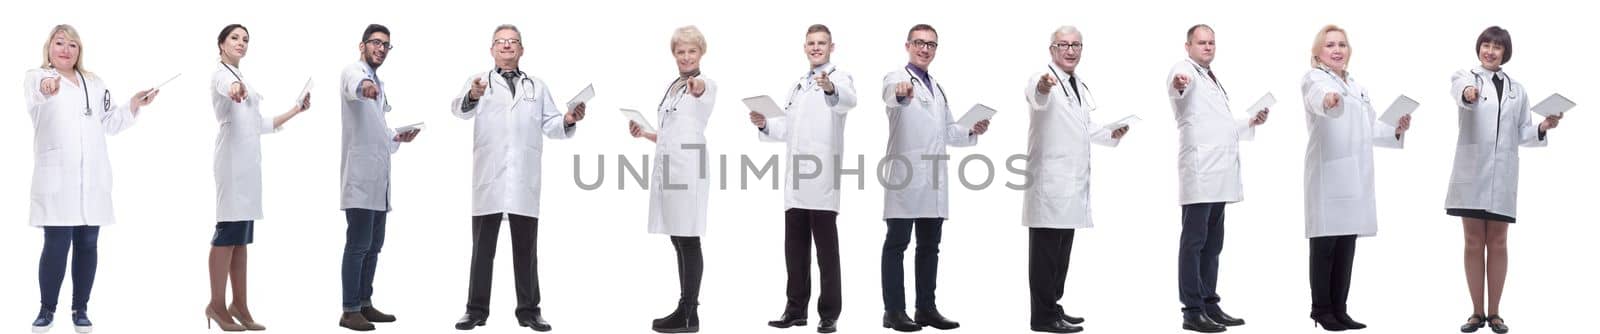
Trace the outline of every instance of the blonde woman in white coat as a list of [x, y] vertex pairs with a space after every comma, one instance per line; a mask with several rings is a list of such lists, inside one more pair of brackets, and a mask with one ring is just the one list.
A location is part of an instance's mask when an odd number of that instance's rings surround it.
[[1352, 51], [1344, 29], [1329, 24], [1318, 31], [1311, 50], [1313, 68], [1302, 77], [1302, 91], [1309, 133], [1305, 164], [1305, 197], [1306, 235], [1310, 240], [1310, 278], [1313, 304], [1311, 318], [1326, 330], [1362, 329], [1367, 326], [1351, 319], [1346, 308], [1357, 238], [1377, 235], [1377, 222], [1372, 147], [1402, 148], [1404, 135], [1410, 124], [1410, 116], [1403, 116], [1395, 126], [1379, 122], [1365, 88], [1358, 84], [1347, 70]]
[[664, 333], [690, 333], [698, 331], [698, 299], [703, 268], [700, 238], [705, 232], [709, 189], [709, 172], [705, 163], [708, 156], [704, 132], [715, 102], [716, 84], [700, 75], [700, 60], [706, 49], [706, 42], [702, 33], [693, 25], [675, 29], [670, 46], [680, 74], [669, 86], [658, 107], [658, 122], [660, 126], [657, 133], [646, 132], [635, 123], [629, 123], [630, 135], [655, 142], [656, 146], [650, 186], [649, 233], [669, 235], [676, 251], [681, 295], [676, 309], [670, 315], [652, 321], [652, 330]]
[[[260, 136], [278, 131], [282, 125], [309, 107], [309, 96], [295, 103], [288, 111], [272, 118], [264, 117], [260, 111], [261, 95], [243, 79], [244, 74], [240, 68], [241, 61], [248, 51], [250, 36], [247, 28], [237, 23], [223, 27], [216, 40], [221, 60], [213, 74], [210, 93], [214, 112], [219, 124], [214, 161], [214, 174], [216, 185], [216, 225], [208, 262], [208, 275], [210, 282], [210, 301], [205, 312], [207, 318], [225, 331], [263, 330], [267, 327], [255, 322], [248, 308], [247, 289], [247, 245], [253, 242], [254, 222], [263, 218], [262, 181]], [[231, 304], [226, 303], [225, 293], [231, 279], [234, 299]]]
[[1024, 192], [1023, 225], [1028, 227], [1028, 273], [1031, 307], [1030, 327], [1033, 331], [1059, 333], [1074, 333], [1084, 330], [1078, 326], [1085, 319], [1067, 315], [1057, 302], [1062, 298], [1076, 229], [1093, 227], [1090, 205], [1090, 143], [1114, 148], [1130, 128], [1126, 126], [1109, 131], [1092, 121], [1090, 113], [1097, 108], [1088, 88], [1075, 71], [1080, 62], [1084, 45], [1081, 32], [1073, 26], [1062, 26], [1052, 33], [1049, 48], [1051, 63], [1044, 67], [1048, 69], [1029, 78], [1024, 94], [1030, 110], [1027, 169], [1032, 176], [1029, 187]]
[[139, 91], [125, 104], [114, 104], [109, 90], [102, 79], [85, 70], [82, 60], [83, 44], [76, 30], [68, 25], [58, 25], [52, 28], [43, 47], [43, 64], [25, 73], [23, 98], [34, 126], [34, 163], [31, 189], [30, 225], [44, 230], [44, 242], [39, 264], [40, 311], [32, 324], [35, 333], [47, 331], [52, 327], [60, 288], [65, 277], [70, 249], [73, 285], [72, 322], [78, 333], [89, 333], [93, 328], [86, 312], [97, 265], [97, 243], [100, 226], [113, 224], [111, 167], [105, 139], [132, 126], [141, 108], [151, 103], [159, 92], [153, 90]]
[[1515, 222], [1519, 168], [1518, 146], [1542, 147], [1547, 145], [1547, 131], [1557, 126], [1562, 116], [1550, 116], [1535, 125], [1529, 110], [1532, 103], [1522, 85], [1505, 74], [1502, 68], [1512, 57], [1512, 43], [1508, 32], [1496, 25], [1483, 30], [1476, 42], [1475, 49], [1480, 66], [1458, 71], [1452, 77], [1452, 95], [1458, 108], [1460, 131], [1446, 203], [1446, 214], [1462, 218], [1465, 245], [1464, 264], [1474, 313], [1460, 329], [1464, 332], [1472, 332], [1488, 325], [1496, 334], [1510, 331], [1499, 315], [1499, 305], [1507, 271], [1507, 234], [1509, 225]]

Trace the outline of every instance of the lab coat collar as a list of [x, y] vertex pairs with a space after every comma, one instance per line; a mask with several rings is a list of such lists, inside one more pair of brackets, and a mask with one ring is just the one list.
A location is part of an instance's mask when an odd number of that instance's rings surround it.
[[1503, 66], [1500, 71], [1492, 71], [1484, 67], [1480, 63], [1473, 71], [1475, 75], [1486, 76], [1492, 76], [1500, 78], [1503, 81], [1510, 81], [1509, 77], [1505, 74]]
[[905, 68], [913, 74], [913, 76], [922, 81], [927, 85], [932, 85], [931, 76], [928, 72], [908, 62]]
[[1205, 72], [1209, 72], [1212, 70], [1207, 66], [1203, 66], [1193, 59], [1193, 58], [1187, 57], [1183, 58], [1192, 65], [1197, 71], [1202, 73], [1200, 74], [1205, 74]]
[[1050, 62], [1048, 65], [1054, 75], [1055, 75], [1063, 82], [1069, 78], [1074, 78], [1078, 76], [1074, 73], [1070, 73], [1062, 69], [1053, 62]]

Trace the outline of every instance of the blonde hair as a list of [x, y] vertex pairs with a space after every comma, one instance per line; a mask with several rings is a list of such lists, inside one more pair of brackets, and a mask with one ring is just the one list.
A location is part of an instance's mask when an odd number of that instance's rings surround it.
[[42, 48], [43, 61], [40, 67], [42, 69], [49, 69], [53, 66], [50, 60], [50, 51], [54, 38], [57, 33], [62, 33], [67, 41], [78, 44], [78, 54], [74, 64], [73, 69], [87, 76], [93, 76], [83, 67], [83, 57], [84, 45], [77, 32], [72, 26], [65, 24], [53, 26]]
[[1316, 58], [1320, 54], [1320, 50], [1326, 42], [1328, 32], [1339, 32], [1346, 35], [1347, 51], [1345, 57], [1347, 66], [1353, 58], [1353, 47], [1348, 46], [1348, 33], [1342, 28], [1336, 25], [1330, 24], [1321, 28], [1315, 37], [1314, 42], [1311, 48], [1311, 67], [1316, 68], [1323, 64]]
[[690, 25], [678, 28], [673, 33], [669, 47], [669, 51], [676, 48], [679, 44], [688, 44], [698, 48], [703, 55], [707, 50], [705, 36], [695, 26]]

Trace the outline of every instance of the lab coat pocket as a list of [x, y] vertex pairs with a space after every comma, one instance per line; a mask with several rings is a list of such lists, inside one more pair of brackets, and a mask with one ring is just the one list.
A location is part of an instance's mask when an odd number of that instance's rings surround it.
[[1354, 199], [1362, 196], [1362, 186], [1366, 183], [1360, 178], [1361, 172], [1357, 166], [1356, 157], [1351, 156], [1323, 162], [1321, 168], [1321, 187], [1324, 200], [1343, 200]]
[[36, 194], [53, 194], [58, 192], [60, 187], [60, 180], [62, 172], [61, 153], [59, 148], [48, 148], [38, 156], [35, 162], [32, 180], [32, 192]]
[[356, 183], [367, 183], [380, 180], [380, 173], [386, 172], [388, 166], [384, 166], [376, 153], [368, 152], [352, 152], [347, 160], [345, 173], [350, 179]]
[[1478, 156], [1478, 150], [1479, 144], [1459, 144], [1456, 149], [1451, 183], [1473, 183], [1478, 177], [1478, 166], [1486, 162], [1480, 160]]
[[1198, 184], [1203, 193], [1214, 194], [1224, 192], [1225, 182], [1233, 169], [1234, 148], [1230, 146], [1195, 144], [1195, 152], [1189, 156], [1195, 169], [1194, 173], [1199, 177]]

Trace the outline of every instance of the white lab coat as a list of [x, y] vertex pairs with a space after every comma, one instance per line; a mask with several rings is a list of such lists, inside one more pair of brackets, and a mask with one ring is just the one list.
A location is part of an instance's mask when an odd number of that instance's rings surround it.
[[[242, 80], [243, 72], [220, 62], [213, 75], [211, 96], [214, 113], [219, 123], [213, 166], [216, 189], [216, 218], [217, 222], [252, 221], [263, 219], [262, 178], [260, 136], [276, 132], [271, 118], [262, 116], [260, 112], [260, 104], [263, 98], [255, 87]], [[244, 84], [248, 95], [243, 102], [235, 103], [229, 96], [230, 87], [235, 81]]]
[[[1027, 169], [1031, 175], [1028, 188], [1024, 191], [1023, 225], [1029, 227], [1062, 229], [1093, 228], [1090, 206], [1090, 143], [1113, 147], [1121, 140], [1112, 138], [1112, 131], [1106, 131], [1103, 126], [1092, 121], [1090, 115], [1097, 107], [1083, 79], [1076, 80], [1078, 95], [1072, 93], [1068, 78], [1072, 75], [1051, 64], [1048, 71], [1037, 73], [1030, 78], [1024, 92], [1030, 111], [1030, 125], [1028, 134]], [[1039, 94], [1036, 87], [1044, 74], [1058, 78], [1058, 84], [1050, 89], [1049, 94]]]
[[[1452, 78], [1452, 95], [1459, 110], [1459, 131], [1454, 163], [1446, 200], [1445, 208], [1476, 209], [1510, 217], [1516, 216], [1519, 169], [1519, 146], [1542, 147], [1548, 144], [1547, 139], [1539, 136], [1538, 125], [1529, 111], [1531, 103], [1522, 85], [1502, 72], [1495, 72], [1477, 67], [1456, 72]], [[1462, 91], [1468, 86], [1478, 87], [1480, 94], [1478, 101], [1470, 103], [1461, 100]], [[1495, 90], [1491, 76], [1500, 76], [1504, 82], [1505, 96], [1500, 96]]]
[[[786, 142], [785, 188], [785, 208], [831, 211], [839, 212], [840, 196], [840, 187], [835, 186], [838, 167], [843, 158], [844, 134], [847, 112], [856, 105], [857, 99], [853, 86], [853, 78], [846, 72], [837, 70], [832, 64], [825, 64], [809, 71], [805, 77], [800, 78], [790, 90], [790, 94], [784, 116], [767, 119], [766, 130], [760, 133], [760, 140], [776, 142]], [[830, 96], [823, 93], [822, 88], [816, 85], [814, 77], [827, 72], [835, 88], [835, 94]], [[810, 177], [802, 180], [799, 175]]]
[[[884, 192], [884, 219], [948, 218], [949, 204], [948, 159], [923, 159], [929, 155], [946, 155], [946, 146], [963, 147], [977, 145], [977, 136], [970, 134], [971, 130], [958, 125], [951, 115], [945, 93], [935, 79], [930, 86], [905, 68], [884, 75], [882, 97], [886, 107], [889, 129], [889, 138], [885, 158], [889, 161], [887, 172], [880, 170], [880, 178], [886, 185]], [[912, 82], [913, 96], [900, 100], [895, 97], [896, 86], [903, 82]]]
[[[542, 177], [542, 157], [544, 138], [563, 139], [571, 137], [575, 132], [575, 126], [567, 126], [564, 117], [543, 81], [523, 73], [516, 81], [517, 87], [514, 96], [505, 78], [498, 73], [478, 73], [468, 78], [461, 92], [451, 103], [451, 113], [462, 119], [474, 119], [472, 194], [471, 215], [476, 216], [504, 213], [537, 218], [539, 214]], [[484, 94], [471, 109], [462, 110], [475, 80], [481, 79], [489, 86]]]
[[[699, 76], [705, 83], [705, 92], [698, 98], [687, 92], [687, 84], [677, 81], [670, 86], [658, 107], [658, 129], [654, 161], [651, 169], [649, 218], [648, 233], [692, 237], [703, 236], [706, 228], [710, 170], [707, 162], [710, 158], [710, 152], [703, 146], [707, 143], [704, 133], [715, 102], [717, 86], [712, 80]], [[685, 148], [684, 145], [702, 145], [698, 148]]]
[[[341, 209], [355, 208], [389, 212], [392, 208], [389, 200], [390, 190], [391, 155], [397, 151], [401, 143], [395, 140], [395, 130], [388, 127], [385, 116], [392, 108], [388, 102], [383, 82], [375, 75], [375, 71], [362, 61], [344, 68], [341, 77], [342, 113], [341, 178]], [[377, 99], [364, 98], [360, 92], [360, 82], [371, 79], [380, 89]]]
[[80, 85], [62, 78], [57, 94], [48, 97], [39, 92], [40, 80], [57, 74], [43, 68], [26, 71], [23, 86], [23, 96], [34, 127], [34, 162], [30, 195], [31, 200], [29, 221], [32, 226], [98, 226], [114, 224], [112, 201], [112, 174], [105, 138], [133, 126], [135, 116], [124, 101], [114, 101], [101, 78], [85, 73]]
[[[1165, 85], [1174, 110], [1179, 134], [1178, 172], [1180, 185], [1179, 198], [1180, 205], [1221, 202], [1232, 203], [1243, 201], [1239, 141], [1254, 138], [1254, 128], [1250, 124], [1251, 115], [1237, 119], [1229, 109], [1229, 98], [1224, 88], [1207, 74], [1209, 70], [1202, 67], [1190, 59], [1186, 58], [1173, 66], [1165, 81]], [[1190, 80], [1185, 90], [1179, 91], [1171, 87], [1172, 79], [1180, 74], [1187, 75]]]
[[[1330, 72], [1319, 69], [1314, 69], [1304, 75], [1302, 83], [1303, 102], [1307, 112], [1308, 142], [1305, 159], [1304, 196], [1307, 238], [1350, 235], [1373, 236], [1377, 234], [1376, 201], [1374, 179], [1373, 146], [1403, 148], [1403, 139], [1395, 136], [1396, 127], [1379, 122], [1366, 89], [1355, 82], [1354, 77], [1347, 74], [1347, 80], [1342, 80]], [[1341, 102], [1333, 108], [1323, 108], [1324, 97], [1329, 92], [1341, 94]]]

